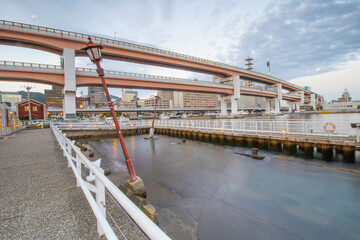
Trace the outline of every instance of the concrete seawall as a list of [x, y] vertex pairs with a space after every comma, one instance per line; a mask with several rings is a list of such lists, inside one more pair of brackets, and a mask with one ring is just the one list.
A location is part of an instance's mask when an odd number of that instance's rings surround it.
[[302, 151], [305, 153], [309, 153], [316, 151], [321, 153], [325, 156], [330, 157], [334, 154], [342, 154], [344, 159], [350, 162], [355, 161], [355, 152], [357, 149], [357, 145], [352, 141], [331, 141], [324, 139], [308, 139], [280, 136], [263, 136], [254, 134], [252, 135], [233, 135], [230, 133], [215, 133], [203, 131], [204, 132], [197, 131], [178, 129], [160, 128], [156, 128], [154, 133], [178, 137], [223, 144], [256, 147], [264, 149], [289, 152]]

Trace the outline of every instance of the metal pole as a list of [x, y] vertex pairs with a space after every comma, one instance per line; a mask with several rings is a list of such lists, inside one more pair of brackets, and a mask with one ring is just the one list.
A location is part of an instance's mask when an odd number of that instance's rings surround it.
[[152, 128], [154, 128], [154, 124], [156, 112], [157, 104], [159, 98], [157, 97], [155, 97], [155, 106], [154, 111], [152, 124]]
[[153, 138], [154, 132], [154, 123], [155, 119], [156, 111], [157, 104], [159, 97], [156, 96], [155, 99], [155, 105], [153, 117], [152, 125], [149, 132], [149, 138]]
[[104, 90], [109, 106], [115, 125], [121, 145], [125, 158], [126, 164], [130, 177], [131, 182], [133, 182], [137, 179], [133, 165], [128, 153], [121, 131], [120, 127], [114, 108], [107, 86], [104, 76], [104, 71], [100, 64], [100, 59], [94, 61], [97, 67], [97, 72], [98, 74], [101, 79]]
[[27, 93], [28, 98], [28, 102], [29, 114], [29, 124], [30, 126], [32, 121], [31, 110], [30, 97], [29, 90], [32, 88], [28, 86], [29, 87], [26, 87], [28, 94]]

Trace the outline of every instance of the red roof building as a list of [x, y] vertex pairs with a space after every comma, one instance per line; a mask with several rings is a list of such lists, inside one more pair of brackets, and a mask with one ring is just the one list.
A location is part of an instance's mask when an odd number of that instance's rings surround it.
[[[46, 106], [45, 104], [35, 100], [31, 99], [30, 100], [31, 112], [31, 116], [32, 120], [37, 120], [35, 119], [42, 120], [46, 119]], [[17, 114], [19, 119], [22, 120], [29, 120], [29, 109], [28, 100], [26, 100], [16, 104], [17, 110]]]

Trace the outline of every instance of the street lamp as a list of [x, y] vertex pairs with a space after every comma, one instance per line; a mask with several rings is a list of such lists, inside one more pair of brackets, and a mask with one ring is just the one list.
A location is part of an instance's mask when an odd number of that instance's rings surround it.
[[88, 38], [89, 41], [86, 47], [81, 49], [82, 50], [86, 50], [87, 53], [91, 61], [96, 64], [97, 70], [97, 72], [102, 82], [103, 87], [104, 89], [111, 113], [112, 114], [115, 125], [122, 148], [125, 158], [126, 164], [130, 177], [130, 181], [132, 182], [136, 181], [137, 177], [136, 176], [135, 171], [130, 158], [121, 132], [120, 127], [114, 108], [107, 86], [104, 76], [104, 71], [100, 64], [101, 60], [102, 60], [101, 55], [101, 49], [103, 48], [100, 44], [96, 44], [92, 42], [91, 37]]
[[82, 115], [81, 113], [81, 119], [83, 119], [83, 115], [82, 111], [83, 107], [83, 104], [80, 104], [79, 106], [81, 110]]

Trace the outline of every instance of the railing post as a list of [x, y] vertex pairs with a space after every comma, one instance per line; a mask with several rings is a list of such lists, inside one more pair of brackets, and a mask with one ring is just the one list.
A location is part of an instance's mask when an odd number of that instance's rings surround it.
[[[103, 183], [97, 177], [95, 178], [96, 196], [96, 201], [100, 209], [105, 218], [106, 216], [106, 208], [105, 191], [105, 187]], [[97, 231], [99, 235], [100, 236], [104, 235], [104, 231], [101, 226], [100, 222], [98, 220], [97, 225]], [[98, 165], [98, 169], [102, 174], [104, 174], [104, 170], [100, 167], [100, 162], [101, 160], [99, 159], [93, 164]]]

